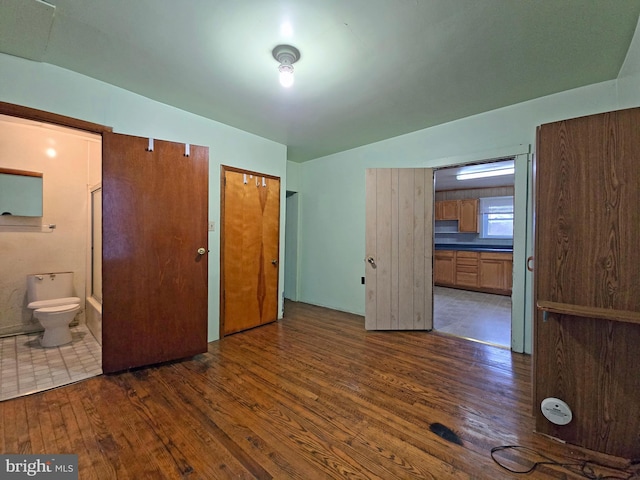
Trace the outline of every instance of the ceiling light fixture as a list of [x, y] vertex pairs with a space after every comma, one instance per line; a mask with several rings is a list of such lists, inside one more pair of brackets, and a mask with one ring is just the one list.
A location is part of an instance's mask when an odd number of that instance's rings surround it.
[[294, 82], [293, 69], [293, 64], [300, 59], [300, 53], [298, 49], [290, 45], [286, 45], [282, 44], [275, 47], [272, 52], [273, 56], [280, 64], [278, 69], [280, 73], [279, 77], [280, 83], [283, 87], [290, 87]]
[[456, 180], [468, 180], [482, 178], [497, 176], [507, 175], [514, 174], [514, 168], [513, 167], [509, 168], [506, 168], [490, 170], [474, 172], [470, 173], [464, 173], [456, 175]]

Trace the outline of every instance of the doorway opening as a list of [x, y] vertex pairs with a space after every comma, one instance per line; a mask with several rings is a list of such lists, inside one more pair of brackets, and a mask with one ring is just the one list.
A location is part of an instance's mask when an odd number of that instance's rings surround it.
[[[7, 286], [0, 295], [0, 306], [6, 314], [0, 320], [0, 362], [3, 372], [0, 388], [0, 401], [18, 397], [62, 386], [102, 374], [102, 349], [99, 336], [91, 328], [91, 320], [95, 320], [99, 311], [90, 300], [91, 261], [88, 252], [91, 245], [91, 198], [87, 190], [88, 184], [98, 184], [101, 180], [101, 136], [65, 126], [0, 114], [0, 166], [19, 171], [33, 171], [42, 173], [41, 212], [36, 215], [5, 215], [0, 223], [4, 244], [0, 252], [1, 281]], [[81, 308], [70, 325], [72, 342], [62, 345], [44, 348], [39, 342], [43, 329], [27, 305], [28, 301], [26, 278], [30, 273], [73, 272], [73, 296], [78, 297]]]
[[515, 179], [513, 158], [440, 168], [434, 172], [434, 252], [433, 256], [434, 274], [434, 330], [440, 332], [506, 348], [511, 348], [512, 301], [511, 296], [513, 280], [513, 234]]

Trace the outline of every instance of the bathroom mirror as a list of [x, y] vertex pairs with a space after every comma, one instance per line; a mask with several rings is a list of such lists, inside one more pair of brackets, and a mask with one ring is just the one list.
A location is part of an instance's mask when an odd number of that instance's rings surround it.
[[9, 169], [0, 167], [0, 215], [7, 216], [42, 217], [43, 213], [43, 173]]

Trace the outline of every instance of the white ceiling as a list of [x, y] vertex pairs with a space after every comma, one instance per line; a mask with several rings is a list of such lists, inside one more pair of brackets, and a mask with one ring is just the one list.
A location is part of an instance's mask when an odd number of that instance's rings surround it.
[[[617, 77], [638, 21], [640, 0], [120, 0], [0, 0], [0, 51], [57, 65], [287, 145], [289, 160], [304, 161], [533, 98]], [[291, 43], [301, 51], [301, 60], [295, 64], [296, 84], [287, 91], [278, 85], [277, 64], [270, 52], [279, 43]], [[294, 33], [285, 36], [279, 29], [285, 20], [291, 24]]]

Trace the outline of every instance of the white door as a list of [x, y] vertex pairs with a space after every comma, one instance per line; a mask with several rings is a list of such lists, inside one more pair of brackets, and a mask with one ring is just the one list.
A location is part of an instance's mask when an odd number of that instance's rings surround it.
[[433, 241], [433, 169], [366, 169], [366, 275], [365, 326], [366, 330], [431, 330], [433, 326], [433, 290], [432, 267]]

